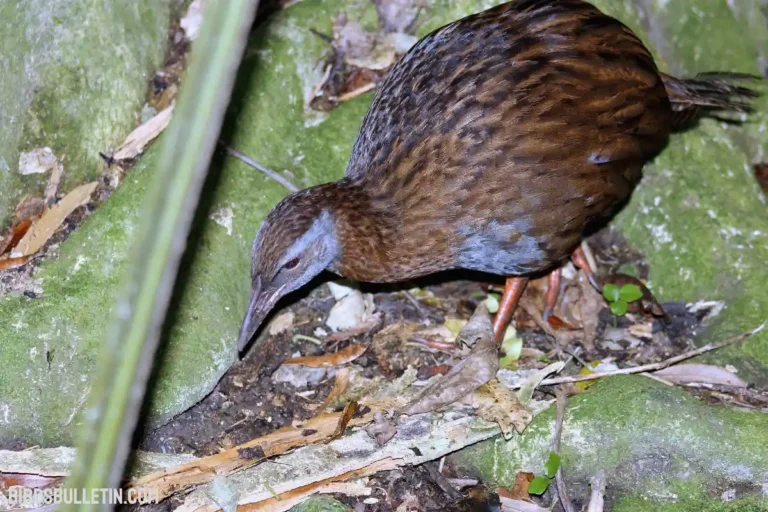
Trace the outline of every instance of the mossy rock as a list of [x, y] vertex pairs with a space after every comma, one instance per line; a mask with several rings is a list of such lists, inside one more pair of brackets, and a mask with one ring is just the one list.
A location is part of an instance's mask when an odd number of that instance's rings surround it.
[[171, 0], [109, 0], [98, 2], [78, 0], [33, 0], [0, 2], [0, 131], [0, 229], [4, 229], [10, 220], [9, 215], [23, 195], [41, 195], [51, 173], [20, 175], [18, 167], [20, 153], [48, 146], [65, 164], [60, 191], [65, 192], [96, 177], [104, 169], [99, 154], [119, 145], [137, 123], [151, 73], [162, 64], [170, 22]]
[[[736, 410], [723, 406], [711, 406], [691, 397], [681, 390], [638, 376], [616, 376], [598, 382], [581, 395], [571, 398], [566, 413], [561, 442], [562, 467], [572, 499], [582, 504], [589, 500], [589, 481], [601, 469], [606, 472], [607, 508], [615, 512], [714, 510], [768, 510], [768, 497], [764, 490], [768, 484], [768, 415], [759, 411]], [[551, 450], [555, 407], [551, 408], [535, 418], [524, 434], [507, 441], [500, 437], [474, 445], [451, 457], [458, 468], [480, 476], [487, 485], [511, 488], [519, 470], [543, 475], [545, 463]]]
[[306, 501], [290, 509], [290, 512], [351, 512], [352, 509], [339, 501], [327, 496], [321, 496], [319, 497], [311, 497]]
[[[615, 225], [646, 255], [651, 265], [652, 288], [665, 300], [725, 300], [726, 308], [702, 339], [709, 341], [754, 327], [768, 317], [768, 294], [762, 293], [762, 283], [768, 282], [768, 218], [763, 197], [747, 171], [749, 165], [767, 141], [768, 100], [762, 99], [758, 110], [744, 127], [727, 127], [711, 120], [676, 138], [655, 162], [648, 166], [645, 179]], [[44, 262], [35, 278], [41, 280], [44, 293], [40, 298], [7, 297], [0, 301], [0, 317], [9, 319], [0, 326], [0, 355], [8, 369], [0, 374], [0, 437], [17, 436], [35, 444], [68, 443], [82, 418], [81, 401], [86, 394], [147, 185], [156, 161], [151, 150], [114, 194], [60, 249], [58, 258]], [[148, 412], [150, 424], [162, 423], [204, 397], [236, 358], [236, 339], [249, 294], [249, 254], [253, 235], [269, 210], [288, 191], [236, 159], [228, 158], [213, 163], [173, 301]], [[326, 114], [308, 111], [305, 101], [322, 76], [326, 43], [309, 31], [331, 32], [331, 18], [341, 11], [374, 27], [373, 11], [366, 0], [318, 0], [301, 2], [279, 12], [253, 36], [245, 56], [225, 130], [228, 144], [281, 173], [288, 169], [299, 187], [342, 177], [353, 141], [373, 95], [359, 97]], [[746, 1], [734, 13], [726, 0], [713, 0], [703, 6], [692, 0], [642, 3], [646, 10], [638, 11], [635, 2], [602, 0], [597, 4], [628, 23], [653, 47], [664, 69], [688, 73], [713, 69], [755, 72], [766, 31], [757, 3]], [[768, 383], [768, 330], [735, 347], [717, 353], [738, 368], [742, 377], [762, 385]], [[491, 6], [490, 1], [434, 1], [419, 30], [420, 36], [449, 21]], [[669, 17], [678, 12], [692, 13], [682, 19]], [[739, 33], [738, 44], [727, 38]]]

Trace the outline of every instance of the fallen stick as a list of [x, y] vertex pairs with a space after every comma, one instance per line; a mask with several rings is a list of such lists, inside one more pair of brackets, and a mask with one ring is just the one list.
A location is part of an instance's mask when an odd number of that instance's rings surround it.
[[[269, 434], [242, 444], [217, 454], [146, 475], [129, 482], [127, 487], [135, 490], [140, 494], [156, 496], [159, 502], [172, 494], [183, 492], [192, 487], [209, 482], [216, 476], [225, 476], [255, 465], [264, 460], [284, 453], [295, 448], [330, 440], [336, 431], [343, 413], [331, 413], [311, 418], [297, 427], [285, 427]], [[372, 421], [375, 413], [387, 404], [381, 404], [370, 408], [358, 417], [350, 419], [348, 426], [364, 425]]]
[[[601, 372], [585, 375], [561, 377], [545, 379], [538, 385], [551, 385], [567, 383], [574, 383], [584, 381], [593, 380], [614, 375], [643, 373], [662, 369], [677, 363], [705, 353], [725, 347], [739, 342], [761, 331], [765, 327], [766, 321], [754, 330], [746, 332], [716, 344], [708, 344], [702, 347], [668, 359], [660, 362], [630, 368], [626, 368], [605, 372]], [[512, 386], [512, 389], [517, 389], [521, 387], [523, 382]]]
[[[460, 407], [447, 413], [429, 413], [412, 416], [402, 416], [398, 421], [398, 433], [382, 447], [365, 430], [359, 429], [347, 434], [341, 439], [325, 444], [316, 444], [304, 447], [227, 477], [224, 481], [237, 499], [238, 510], [283, 510], [268, 508], [267, 504], [276, 504], [313, 488], [349, 478], [350, 472], [364, 470], [364, 473], [356, 473], [353, 477], [358, 478], [389, 467], [390, 463], [398, 466], [417, 465], [440, 458], [464, 447], [492, 437], [499, 433], [499, 427], [474, 416], [467, 408]], [[188, 494], [176, 512], [213, 512], [222, 508], [207, 486], [201, 486]]]

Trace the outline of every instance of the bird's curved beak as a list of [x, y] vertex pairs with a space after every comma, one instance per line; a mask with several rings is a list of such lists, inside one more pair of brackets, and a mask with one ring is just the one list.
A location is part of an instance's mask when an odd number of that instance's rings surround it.
[[279, 290], [272, 290], [271, 287], [262, 287], [261, 278], [254, 278], [252, 293], [246, 314], [240, 330], [238, 345], [238, 351], [241, 352], [252, 338], [267, 315], [279, 298]]

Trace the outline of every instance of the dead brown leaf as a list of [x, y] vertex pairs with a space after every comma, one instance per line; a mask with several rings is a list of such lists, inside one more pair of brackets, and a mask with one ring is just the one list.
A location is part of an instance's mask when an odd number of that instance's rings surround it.
[[512, 391], [494, 378], [468, 397], [467, 401], [477, 410], [477, 415], [487, 421], [497, 423], [501, 429], [505, 439], [509, 440], [515, 433], [522, 434], [534, 417], [520, 402], [516, 393]]
[[484, 303], [480, 304], [470, 320], [459, 333], [458, 340], [468, 345], [474, 345], [469, 355], [453, 367], [445, 376], [438, 378], [428, 386], [424, 390], [415, 401], [403, 408], [400, 413], [408, 415], [418, 414], [433, 411], [457, 401], [465, 397], [493, 378], [498, 370], [499, 364], [496, 344], [494, 338], [489, 314]]
[[324, 407], [328, 407], [336, 399], [345, 393], [349, 385], [350, 372], [349, 368], [341, 368], [336, 373], [334, 384], [325, 401]]
[[284, 361], [282, 365], [298, 365], [316, 368], [323, 367], [330, 367], [337, 366], [351, 362], [361, 356], [367, 349], [369, 345], [350, 345], [335, 353], [318, 356], [306, 356], [294, 358]]
[[357, 412], [358, 406], [357, 402], [353, 400], [353, 401], [348, 402], [343, 411], [336, 428], [330, 439], [333, 440], [337, 439], [343, 436], [346, 430], [347, 426], [354, 415]]
[[26, 256], [15, 258], [8, 258], [0, 259], [0, 271], [15, 268], [26, 264], [32, 259], [33, 255], [28, 255], [30, 256]]
[[93, 182], [76, 187], [58, 203], [49, 209], [34, 223], [11, 253], [11, 257], [15, 258], [32, 255], [39, 251], [74, 210], [83, 205], [87, 204], [98, 183]]
[[691, 383], [699, 383], [717, 385], [740, 387], [747, 388], [747, 383], [736, 375], [726, 369], [711, 365], [694, 363], [671, 366], [655, 372], [652, 374], [674, 383], [683, 385]]
[[174, 106], [170, 106], [157, 114], [152, 118], [137, 128], [128, 135], [113, 157], [114, 160], [129, 160], [134, 158], [143, 152], [144, 148], [153, 140], [162, 133], [171, 121]]
[[374, 416], [374, 421], [364, 429], [370, 436], [375, 439], [378, 445], [381, 446], [385, 445], [397, 432], [397, 427], [394, 420], [390, 420], [383, 412], [377, 412]]
[[60, 476], [54, 477], [23, 473], [0, 473], [0, 489], [7, 489], [14, 486], [20, 486], [30, 488], [44, 488], [60, 485], [65, 478]]
[[513, 486], [507, 497], [513, 499], [526, 500], [530, 500], [530, 496], [528, 492], [528, 487], [530, 483], [534, 478], [534, 474], [529, 472], [518, 472], [515, 479]]
[[[219, 453], [146, 475], [129, 483], [129, 487], [140, 493], [151, 494], [161, 500], [175, 493], [181, 493], [195, 486], [209, 482], [217, 475], [228, 475], [256, 464], [265, 457], [272, 457], [302, 446], [327, 441], [338, 426], [342, 413], [329, 413], [312, 418], [297, 426], [284, 427], [276, 431]], [[391, 406], [390, 402], [369, 403], [370, 409], [349, 421], [348, 425], [364, 425], [372, 421], [377, 411]]]

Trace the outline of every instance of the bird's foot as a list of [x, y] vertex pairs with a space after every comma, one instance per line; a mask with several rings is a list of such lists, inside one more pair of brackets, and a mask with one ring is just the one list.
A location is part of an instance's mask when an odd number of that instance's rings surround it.
[[585, 241], [580, 246], [576, 248], [572, 254], [571, 259], [575, 266], [583, 271], [586, 275], [591, 285], [600, 292], [600, 287], [596, 277], [594, 265], [594, 258], [591, 257], [591, 252]]
[[[514, 312], [528, 282], [528, 278], [522, 277], [511, 277], [507, 279], [498, 310], [493, 320], [493, 328], [495, 338], [498, 344], [503, 338], [504, 333], [512, 318]], [[594, 260], [590, 255], [589, 249], [584, 241], [581, 246], [577, 247], [572, 254], [571, 259], [575, 265], [585, 273], [591, 285], [599, 291], [600, 289], [594, 269]], [[561, 269], [559, 268], [549, 273], [543, 316], [545, 323], [553, 313], [558, 300], [560, 292]]]

